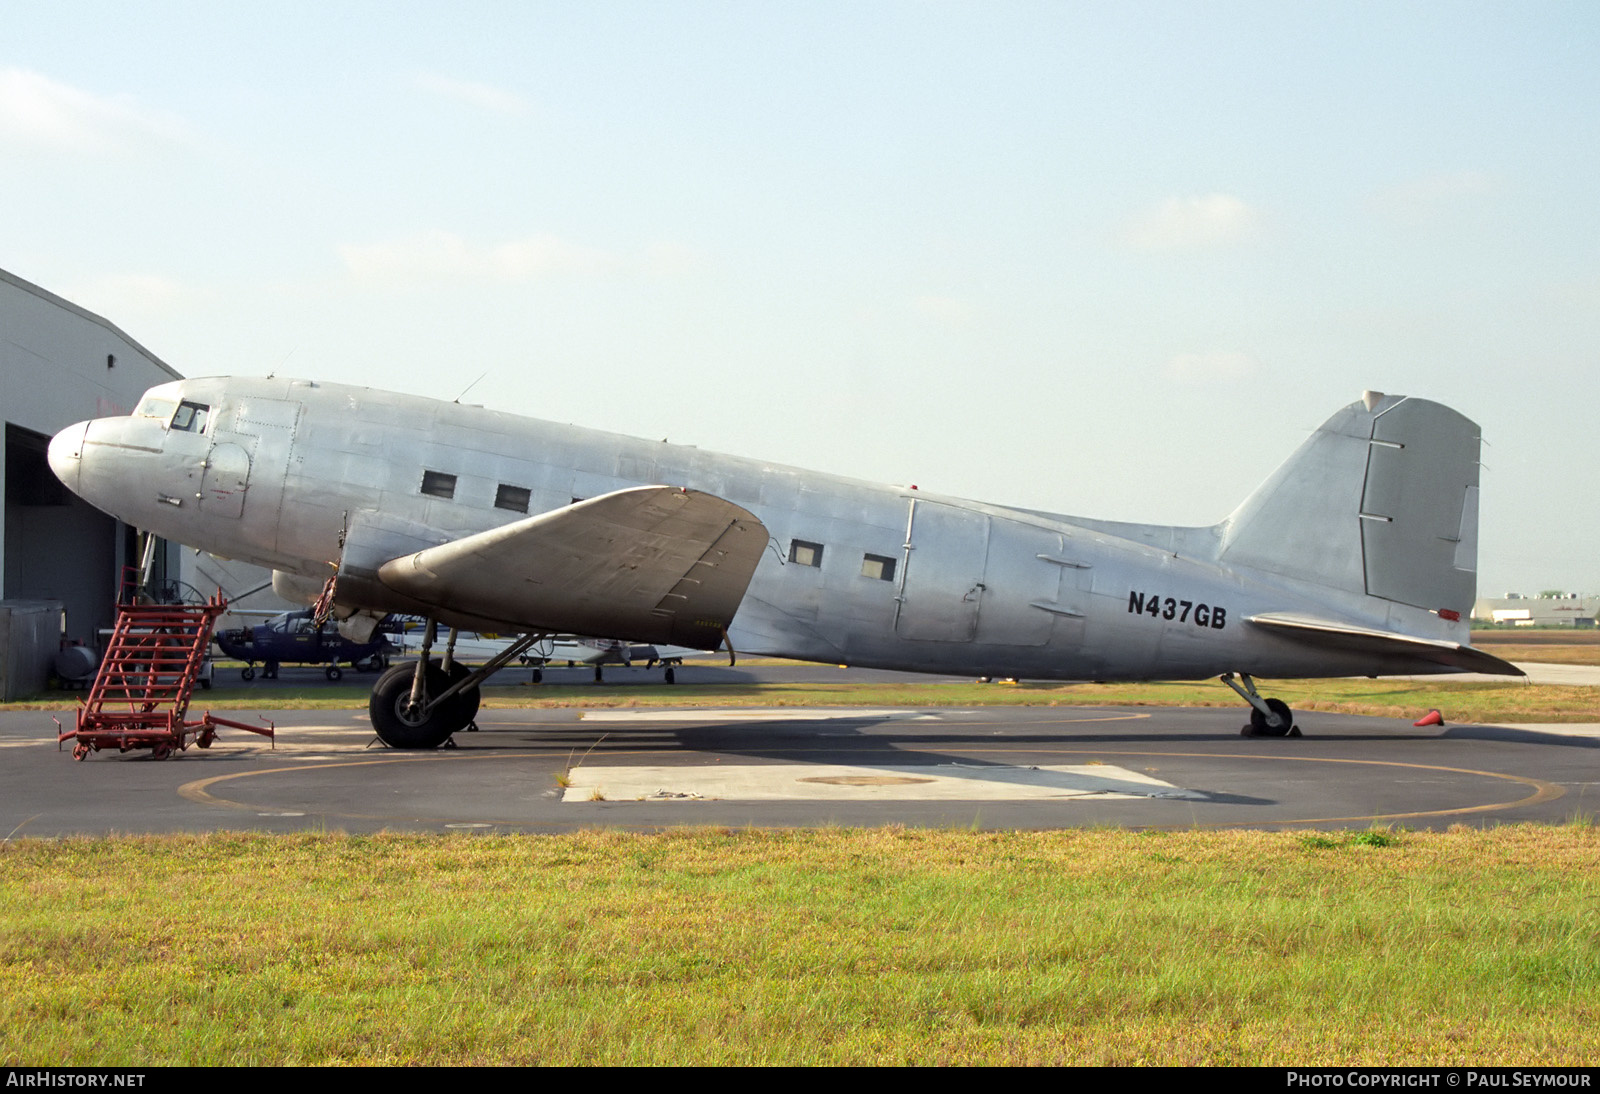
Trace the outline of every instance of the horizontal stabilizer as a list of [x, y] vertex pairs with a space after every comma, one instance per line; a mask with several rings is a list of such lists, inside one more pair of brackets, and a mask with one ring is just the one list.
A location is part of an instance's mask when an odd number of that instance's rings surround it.
[[1451, 641], [1427, 639], [1340, 623], [1297, 614], [1271, 613], [1246, 617], [1249, 623], [1314, 645], [1382, 656], [1399, 656], [1446, 666], [1461, 671], [1498, 675], [1523, 676], [1524, 672], [1510, 663], [1480, 650]]
[[378, 568], [378, 579], [390, 589], [421, 602], [525, 630], [574, 633], [708, 649], [716, 648], [739, 606], [769, 537], [765, 528], [748, 510], [710, 494], [661, 485], [622, 490], [389, 560]]

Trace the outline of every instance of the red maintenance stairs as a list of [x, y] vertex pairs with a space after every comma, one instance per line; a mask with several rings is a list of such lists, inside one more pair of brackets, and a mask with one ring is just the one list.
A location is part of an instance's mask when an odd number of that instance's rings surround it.
[[189, 702], [210, 645], [214, 623], [226, 608], [226, 601], [218, 594], [198, 605], [127, 603], [120, 606], [116, 624], [87, 698], [77, 711], [76, 728], [58, 735], [58, 743], [73, 740], [73, 756], [81, 761], [92, 752], [113, 747], [123, 752], [147, 747], [158, 760], [187, 747], [191, 738], [201, 748], [210, 747], [219, 726], [227, 726], [275, 738], [271, 722], [264, 728], [213, 716], [208, 710], [198, 721], [187, 720]]

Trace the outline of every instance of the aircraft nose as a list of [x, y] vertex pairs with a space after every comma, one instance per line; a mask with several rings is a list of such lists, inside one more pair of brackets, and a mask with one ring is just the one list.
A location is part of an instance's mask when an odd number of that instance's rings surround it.
[[85, 421], [67, 427], [54, 436], [48, 446], [47, 457], [50, 467], [59, 479], [70, 489], [77, 493], [79, 488], [83, 446], [89, 423]]

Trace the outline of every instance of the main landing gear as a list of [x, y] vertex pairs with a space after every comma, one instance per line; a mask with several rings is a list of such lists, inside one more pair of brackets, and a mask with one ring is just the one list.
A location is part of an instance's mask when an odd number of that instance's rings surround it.
[[[392, 748], [417, 749], [436, 749], [459, 730], [467, 728], [476, 712], [480, 695], [477, 688], [465, 689], [445, 698], [444, 694], [454, 682], [436, 661], [429, 661], [421, 673], [423, 680], [420, 698], [414, 698], [413, 693], [421, 662], [396, 665], [385, 672], [375, 684], [369, 700], [369, 715], [379, 738]], [[467, 674], [464, 666], [458, 666], [464, 679]]]
[[1247, 736], [1278, 737], [1300, 737], [1302, 732], [1294, 724], [1294, 716], [1287, 704], [1275, 698], [1264, 698], [1259, 695], [1250, 674], [1240, 673], [1237, 678], [1243, 683], [1235, 683], [1235, 673], [1221, 674], [1220, 680], [1231, 688], [1251, 705], [1250, 723], [1241, 729], [1241, 734]]
[[534, 634], [524, 636], [476, 671], [454, 661], [453, 654], [457, 632], [453, 629], [442, 660], [430, 657], [434, 625], [431, 619], [426, 628], [419, 661], [397, 665], [384, 672], [374, 686], [369, 701], [369, 716], [379, 738], [389, 747], [407, 749], [433, 749], [445, 744], [457, 731], [477, 729], [474, 720], [481, 701], [480, 684], [495, 672], [545, 636]]

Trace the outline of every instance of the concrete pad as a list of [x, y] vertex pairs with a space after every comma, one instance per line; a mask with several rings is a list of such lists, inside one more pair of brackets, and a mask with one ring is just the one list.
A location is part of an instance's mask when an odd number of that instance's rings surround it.
[[1600, 724], [1592, 723], [1494, 723], [1500, 728], [1529, 731], [1562, 736], [1575, 737], [1600, 738]]
[[938, 715], [925, 710], [913, 709], [772, 707], [771, 707], [734, 710], [699, 710], [676, 708], [595, 709], [582, 711], [581, 716], [584, 722], [722, 722], [852, 720], [938, 720]]
[[[1600, 686], [1600, 667], [1585, 665], [1513, 662], [1516, 666], [1524, 671], [1531, 683], [1569, 686]], [[1495, 677], [1502, 680], [1507, 678]]]
[[[1525, 683], [1566, 686], [1600, 686], [1600, 667], [1593, 666], [1530, 662], [1511, 662], [1526, 674]], [[1476, 673], [1454, 673], [1435, 675], [1401, 676], [1395, 678], [1428, 681], [1508, 683], [1524, 681], [1510, 676]]]
[[1119, 766], [1109, 764], [1020, 766], [964, 764], [877, 766], [810, 764], [721, 764], [688, 766], [615, 766], [581, 765], [571, 771], [562, 802], [704, 800], [744, 801], [817, 800], [870, 801], [1024, 801], [1092, 799], [1167, 798], [1205, 801], [1207, 796]]

